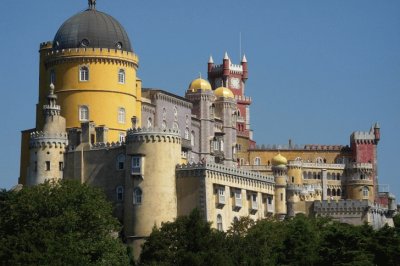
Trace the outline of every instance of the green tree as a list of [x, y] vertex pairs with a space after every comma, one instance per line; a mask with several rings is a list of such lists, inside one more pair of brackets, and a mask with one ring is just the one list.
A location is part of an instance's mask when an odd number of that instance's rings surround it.
[[116, 235], [119, 230], [119, 223], [112, 215], [112, 205], [106, 201], [104, 194], [101, 190], [73, 181], [63, 181], [59, 183], [48, 183], [23, 189], [17, 192], [1, 192], [0, 199], [0, 261], [5, 265], [125, 265], [129, 264], [126, 248]]
[[229, 255], [225, 246], [225, 234], [216, 230], [211, 228], [210, 224], [204, 220], [198, 210], [194, 210], [189, 216], [178, 217], [174, 222], [167, 222], [162, 224], [161, 228], [154, 227], [152, 232], [143, 246], [140, 261], [140, 265], [231, 265]]

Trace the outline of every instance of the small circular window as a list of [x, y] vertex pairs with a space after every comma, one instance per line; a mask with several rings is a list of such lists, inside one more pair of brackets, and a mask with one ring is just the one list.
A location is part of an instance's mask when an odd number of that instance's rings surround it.
[[121, 42], [117, 42], [115, 46], [116, 46], [117, 49], [122, 49], [122, 43]]
[[83, 39], [81, 42], [81, 47], [85, 47], [89, 46], [89, 42], [90, 43], [88, 39]]

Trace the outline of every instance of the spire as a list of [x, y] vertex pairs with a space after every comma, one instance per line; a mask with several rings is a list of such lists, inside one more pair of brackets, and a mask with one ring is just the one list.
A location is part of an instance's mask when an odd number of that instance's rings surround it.
[[242, 61], [240, 62], [245, 63], [247, 63], [247, 59], [245, 55], [246, 54], [243, 54]]
[[94, 10], [96, 9], [96, 0], [88, 0], [88, 3], [89, 9]]
[[60, 115], [60, 106], [56, 104], [57, 97], [58, 96], [54, 94], [55, 85], [52, 83], [50, 85], [49, 91], [49, 95], [47, 96], [48, 104], [43, 106], [44, 117], [45, 116], [53, 116]]
[[227, 52], [225, 52], [224, 59], [228, 59], [229, 61], [229, 57]]
[[212, 55], [210, 55], [208, 63], [213, 64], [214, 63]]

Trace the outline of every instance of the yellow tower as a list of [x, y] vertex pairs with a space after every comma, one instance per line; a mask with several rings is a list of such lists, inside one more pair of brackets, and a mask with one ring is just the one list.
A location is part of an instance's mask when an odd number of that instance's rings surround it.
[[109, 15], [95, 9], [95, 4], [90, 4], [88, 9], [73, 16], [64, 22], [57, 32], [52, 42], [41, 43], [40, 48], [39, 90], [39, 98], [36, 109], [36, 128], [31, 130], [23, 131], [22, 136], [21, 154], [20, 183], [25, 183], [27, 173], [26, 169], [29, 161], [28, 144], [29, 134], [33, 131], [41, 130], [45, 122], [42, 115], [42, 107], [46, 102], [48, 87], [52, 82], [55, 86], [55, 90], [61, 110], [61, 114], [66, 120], [66, 128], [79, 128], [82, 122], [92, 121], [97, 125], [105, 125], [109, 130], [108, 141], [120, 141], [124, 139], [127, 130], [132, 125], [131, 120], [134, 116], [138, 122], [137, 126], [140, 126], [141, 116], [141, 82], [136, 73], [138, 68], [138, 58], [134, 53], [128, 35], [120, 23]]
[[287, 213], [286, 197], [287, 177], [287, 159], [280, 154], [279, 154], [272, 158], [272, 168], [275, 179], [275, 213], [279, 219], [284, 219]]

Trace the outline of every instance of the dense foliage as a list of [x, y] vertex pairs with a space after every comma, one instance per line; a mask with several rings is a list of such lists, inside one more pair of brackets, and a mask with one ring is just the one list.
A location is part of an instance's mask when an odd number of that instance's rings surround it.
[[112, 206], [106, 200], [101, 190], [71, 181], [65, 181], [56, 184], [47, 183], [33, 187], [23, 189], [17, 192], [5, 191], [0, 191], [0, 265], [125, 265], [129, 264], [126, 248], [120, 240], [115, 236], [120, 229], [118, 221], [112, 216]]
[[238, 221], [234, 222], [229, 230], [225, 233], [212, 229], [210, 224], [203, 220], [197, 210], [187, 217], [179, 217], [173, 222], [164, 223], [160, 228], [154, 228], [148, 240], [144, 245], [140, 265], [329, 265], [400, 265], [400, 231], [397, 223], [395, 228], [386, 226], [379, 230], [373, 230], [369, 225], [355, 226], [335, 222], [325, 218], [310, 219], [303, 215], [299, 215], [292, 219], [288, 219], [282, 222], [271, 219], [254, 221], [247, 217], [243, 217]]

